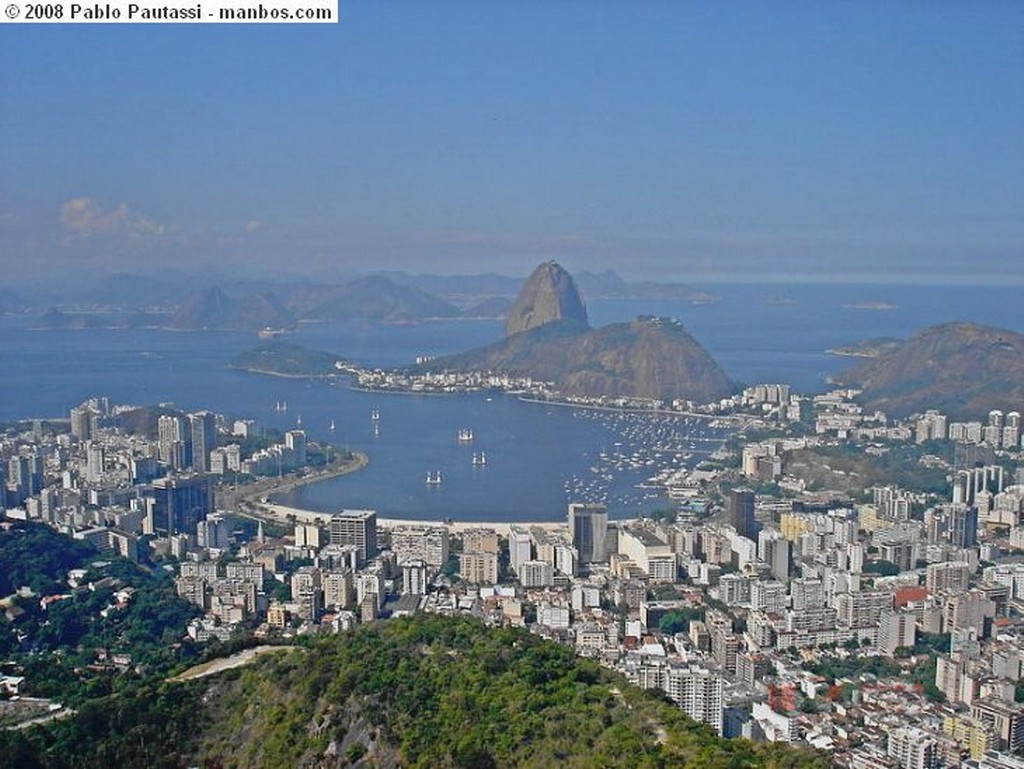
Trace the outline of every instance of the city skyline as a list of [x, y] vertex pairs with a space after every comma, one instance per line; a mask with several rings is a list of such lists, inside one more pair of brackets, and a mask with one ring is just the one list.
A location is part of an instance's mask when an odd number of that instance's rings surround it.
[[379, 268], [428, 273], [525, 275], [538, 260], [555, 258], [574, 271], [614, 268], [630, 279], [680, 280], [955, 281], [1013, 280], [1024, 246], [1024, 86], [1024, 7], [1010, 3], [756, 5], [580, 3], [343, 4], [340, 24], [312, 26], [4, 26], [1, 35], [3, 146], [0, 157], [0, 244], [9, 281], [80, 272], [246, 271], [256, 276], [341, 280]]

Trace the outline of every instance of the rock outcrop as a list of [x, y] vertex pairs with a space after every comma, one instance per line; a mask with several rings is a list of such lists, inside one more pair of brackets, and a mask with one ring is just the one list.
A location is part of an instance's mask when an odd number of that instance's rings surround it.
[[553, 261], [540, 265], [525, 283], [507, 317], [506, 338], [486, 347], [437, 359], [413, 368], [414, 373], [449, 371], [486, 371], [522, 376], [553, 383], [561, 394], [590, 397], [627, 397], [669, 401], [676, 399], [705, 403], [724, 397], [736, 391], [736, 385], [678, 319], [645, 317], [592, 330], [588, 324], [586, 310], [571, 275]]
[[553, 260], [538, 266], [524, 284], [506, 317], [506, 335], [510, 336], [539, 327], [552, 322], [568, 320], [587, 325], [588, 321], [586, 309], [571, 275]]

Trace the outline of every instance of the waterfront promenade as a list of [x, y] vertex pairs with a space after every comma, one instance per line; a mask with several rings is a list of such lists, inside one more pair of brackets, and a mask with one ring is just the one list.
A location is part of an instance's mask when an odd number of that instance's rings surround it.
[[[285, 476], [281, 478], [263, 479], [250, 486], [237, 489], [238, 513], [252, 518], [280, 524], [305, 523], [327, 525], [332, 513], [311, 510], [278, 504], [270, 501], [274, 495], [288, 492], [307, 484], [320, 482], [329, 478], [356, 472], [367, 466], [369, 459], [364, 453], [356, 452], [354, 460], [343, 465], [305, 476]], [[563, 521], [513, 522], [484, 521], [480, 522], [452, 521], [444, 519], [422, 520], [382, 517], [378, 516], [378, 526], [382, 528], [394, 528], [402, 526], [444, 526], [453, 534], [476, 528], [488, 528], [496, 531], [499, 535], [507, 537], [512, 526], [529, 527], [536, 526], [553, 531], [564, 530], [567, 524]]]
[[[453, 533], [461, 533], [467, 530], [478, 528], [492, 529], [502, 536], [507, 537], [512, 526], [529, 528], [535, 526], [551, 531], [557, 531], [566, 529], [567, 522], [540, 521], [536, 522], [454, 521], [438, 519], [432, 520], [421, 520], [381, 517], [377, 516], [378, 527], [387, 529], [405, 526], [443, 526]], [[252, 511], [258, 518], [261, 511], [267, 518], [278, 523], [302, 522], [314, 524], [327, 525], [332, 513], [313, 511], [267, 502], [263, 502], [258, 504], [258, 511]]]

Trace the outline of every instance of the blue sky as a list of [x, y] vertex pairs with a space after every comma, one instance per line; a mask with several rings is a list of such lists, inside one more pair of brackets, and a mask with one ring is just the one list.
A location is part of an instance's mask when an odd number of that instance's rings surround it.
[[0, 258], [9, 277], [57, 272], [177, 268], [340, 277], [381, 268], [428, 272], [525, 274], [541, 259], [556, 258], [573, 270], [613, 268], [628, 277], [704, 281], [734, 279], [1024, 280], [1024, 2], [495, 2], [343, 2], [337, 25], [0, 25]]

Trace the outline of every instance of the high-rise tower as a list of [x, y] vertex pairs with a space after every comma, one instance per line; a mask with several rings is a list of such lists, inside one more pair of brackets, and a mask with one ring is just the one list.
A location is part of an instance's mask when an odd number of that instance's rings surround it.
[[192, 466], [192, 439], [189, 421], [184, 416], [174, 415], [163, 415], [158, 418], [158, 449], [159, 459], [173, 469], [181, 470]]
[[330, 545], [355, 545], [358, 549], [358, 556], [360, 564], [377, 557], [377, 515], [375, 510], [344, 510], [331, 516], [329, 525], [330, 537]]
[[599, 563], [607, 560], [606, 544], [607, 530], [607, 511], [605, 506], [600, 504], [570, 503], [568, 507], [568, 519], [569, 531], [572, 541], [578, 552], [580, 563]]
[[214, 414], [208, 411], [203, 411], [189, 415], [191, 445], [192, 445], [192, 467], [198, 472], [209, 472], [210, 453], [216, 446], [217, 435], [216, 430], [216, 419]]
[[740, 535], [756, 541], [757, 529], [754, 513], [754, 507], [755, 497], [754, 492], [748, 489], [733, 489], [730, 493], [728, 504], [728, 517], [730, 523]]

